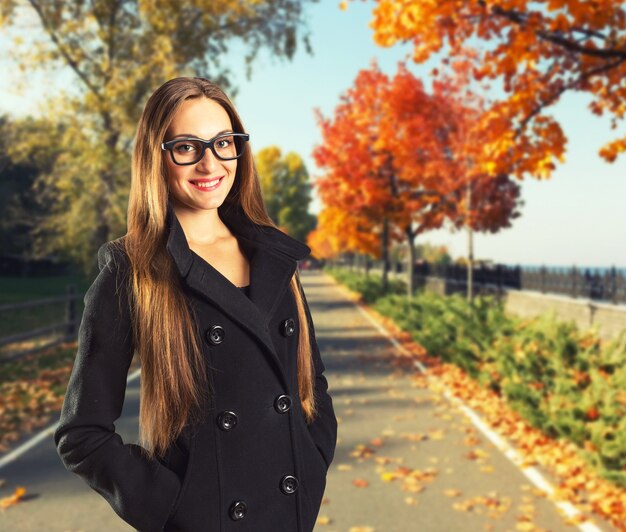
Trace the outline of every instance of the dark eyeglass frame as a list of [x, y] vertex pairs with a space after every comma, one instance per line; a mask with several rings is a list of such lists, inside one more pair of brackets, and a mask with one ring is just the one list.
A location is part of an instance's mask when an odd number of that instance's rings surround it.
[[[216, 158], [220, 160], [233, 160], [242, 156], [244, 152], [242, 151], [238, 156], [226, 158], [220, 156], [215, 150], [214, 143], [224, 137], [239, 137], [244, 142], [249, 140], [250, 135], [246, 133], [222, 133], [210, 139], [206, 140], [196, 137], [179, 137], [162, 143], [162, 150], [169, 151], [173, 162], [179, 166], [196, 164], [202, 160], [205, 154], [206, 148], [209, 147]], [[196, 161], [192, 162], [181, 163], [176, 161], [173, 151], [173, 148], [175, 144], [182, 141], [193, 141], [200, 142], [202, 146], [202, 150], [200, 156]]]

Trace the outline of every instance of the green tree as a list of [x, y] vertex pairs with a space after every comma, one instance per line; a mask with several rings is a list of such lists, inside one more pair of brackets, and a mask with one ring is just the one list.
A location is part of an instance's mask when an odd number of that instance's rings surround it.
[[32, 235], [48, 213], [42, 208], [50, 202], [41, 199], [40, 194], [46, 192], [35, 190], [33, 186], [38, 176], [51, 170], [60, 154], [60, 150], [54, 139], [63, 133], [58, 124], [51, 124], [48, 120], [29, 117], [19, 120], [12, 120], [10, 116], [6, 115], [0, 117], [0, 211], [3, 215], [0, 219], [0, 248], [4, 254], [19, 255], [26, 259], [34, 257], [35, 253]]
[[[24, 72], [45, 68], [54, 75], [62, 68], [70, 68], [77, 82], [70, 93], [64, 91], [47, 101], [43, 111], [51, 122], [63, 124], [63, 133], [55, 139], [62, 152], [52, 168], [38, 177], [34, 187], [47, 191], [45, 196], [53, 199], [49, 215], [41, 224], [36, 236], [36, 249], [41, 256], [63, 250], [89, 274], [95, 269], [94, 253], [101, 243], [124, 233], [130, 170], [130, 149], [143, 104], [153, 90], [167, 80], [182, 75], [202, 76], [216, 81], [234, 98], [237, 92], [230, 81], [230, 70], [222, 61], [232, 44], [239, 44], [249, 79], [253, 62], [261, 48], [267, 48], [273, 56], [291, 59], [296, 49], [298, 33], [303, 26], [303, 2], [296, 0], [99, 0], [59, 1], [33, 0], [20, 5], [14, 0], [0, 0], [0, 27], [14, 39], [10, 54]], [[302, 39], [307, 51], [312, 52], [306, 31]], [[33, 16], [39, 27], [32, 28]]]
[[311, 196], [311, 186], [309, 182], [309, 174], [300, 156], [293, 152], [289, 152], [283, 158], [280, 148], [272, 146], [261, 150], [254, 156], [265, 202], [269, 213], [274, 222], [285, 229], [292, 236], [305, 242], [307, 235], [316, 227], [316, 218], [308, 212]]

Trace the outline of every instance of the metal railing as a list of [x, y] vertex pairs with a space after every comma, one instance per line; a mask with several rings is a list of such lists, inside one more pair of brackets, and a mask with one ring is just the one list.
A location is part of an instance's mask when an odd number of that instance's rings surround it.
[[[533, 291], [544, 293], [560, 294], [566, 297], [585, 298], [617, 304], [626, 304], [626, 278], [624, 271], [614, 267], [600, 271], [587, 268], [576, 268], [558, 269], [547, 267], [532, 268], [516, 266], [481, 264], [473, 267], [473, 282], [477, 285], [489, 285], [504, 288]], [[455, 264], [438, 264], [422, 261], [414, 265], [414, 273], [416, 280], [431, 277], [441, 278], [459, 284], [467, 283], [467, 266]], [[390, 270], [394, 275], [406, 276], [407, 264], [393, 260], [390, 265]], [[367, 267], [373, 269], [382, 271], [382, 261], [374, 261], [368, 260]], [[357, 262], [359, 268], [365, 265], [362, 256]], [[347, 266], [349, 262], [344, 259], [342, 263]]]
[[[0, 362], [7, 362], [15, 360], [35, 352], [75, 339], [80, 322], [80, 317], [78, 313], [78, 301], [82, 300], [82, 295], [77, 295], [75, 285], [67, 285], [66, 294], [62, 296], [45, 298], [32, 301], [0, 305], [0, 319], [12, 312], [14, 318], [16, 313], [25, 312], [37, 313], [47, 306], [63, 306], [63, 317], [61, 321], [32, 329], [15, 333], [0, 337]], [[38, 339], [43, 339], [43, 342], [33, 347], [22, 349], [18, 346], [26, 342], [31, 342]]]

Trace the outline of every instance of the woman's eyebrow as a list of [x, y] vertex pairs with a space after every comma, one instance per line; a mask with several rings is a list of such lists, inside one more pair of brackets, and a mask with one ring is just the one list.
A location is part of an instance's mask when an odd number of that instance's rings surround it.
[[[176, 135], [171, 138], [186, 137], [202, 138], [197, 135], [189, 133], [183, 133]], [[225, 133], [231, 133], [234, 131], [230, 130], [223, 130], [212, 136], [216, 136]]]

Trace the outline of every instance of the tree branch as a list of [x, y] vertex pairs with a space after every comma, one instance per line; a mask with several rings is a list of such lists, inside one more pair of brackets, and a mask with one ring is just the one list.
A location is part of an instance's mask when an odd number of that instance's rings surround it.
[[93, 85], [87, 77], [85, 73], [81, 70], [77, 62], [70, 56], [68, 51], [58, 37], [45, 15], [40, 5], [34, 0], [28, 0], [37, 13], [41, 21], [43, 27], [49, 36], [69, 65], [89, 89], [101, 100], [101, 96], [96, 86]]
[[[541, 30], [536, 30], [535, 33], [540, 39], [550, 42], [568, 50], [576, 52], [584, 55], [603, 58], [619, 58], [626, 59], [626, 50], [614, 49], [601, 49], [589, 48], [581, 45], [576, 40], [572, 40], [565, 37], [556, 32], [552, 32]], [[491, 13], [497, 16], [503, 17], [519, 26], [526, 26], [528, 23], [527, 16], [516, 11], [504, 9], [497, 5], [489, 8], [485, 0], [479, 0], [479, 5], [487, 10], [490, 9]], [[578, 26], [572, 28], [572, 31], [586, 33], [590, 36], [606, 39], [601, 33], [593, 30], [587, 30]]]
[[108, 27], [109, 31], [108, 40], [108, 48], [109, 70], [107, 74], [106, 82], [108, 82], [111, 76], [113, 69], [113, 65], [115, 58], [115, 31], [116, 27], [115, 25], [117, 14], [122, 4], [123, 0], [119, 0], [115, 4], [111, 10], [109, 17]]
[[521, 133], [531, 119], [542, 111], [546, 107], [557, 101], [564, 92], [573, 88], [584, 80], [608, 70], [614, 68], [626, 60], [626, 56], [625, 58], [621, 58], [609, 63], [607, 63], [583, 73], [578, 77], [569, 83], [565, 84], [559, 89], [551, 94], [548, 98], [533, 108], [533, 110], [522, 120], [515, 133], [514, 137], [517, 138]]

